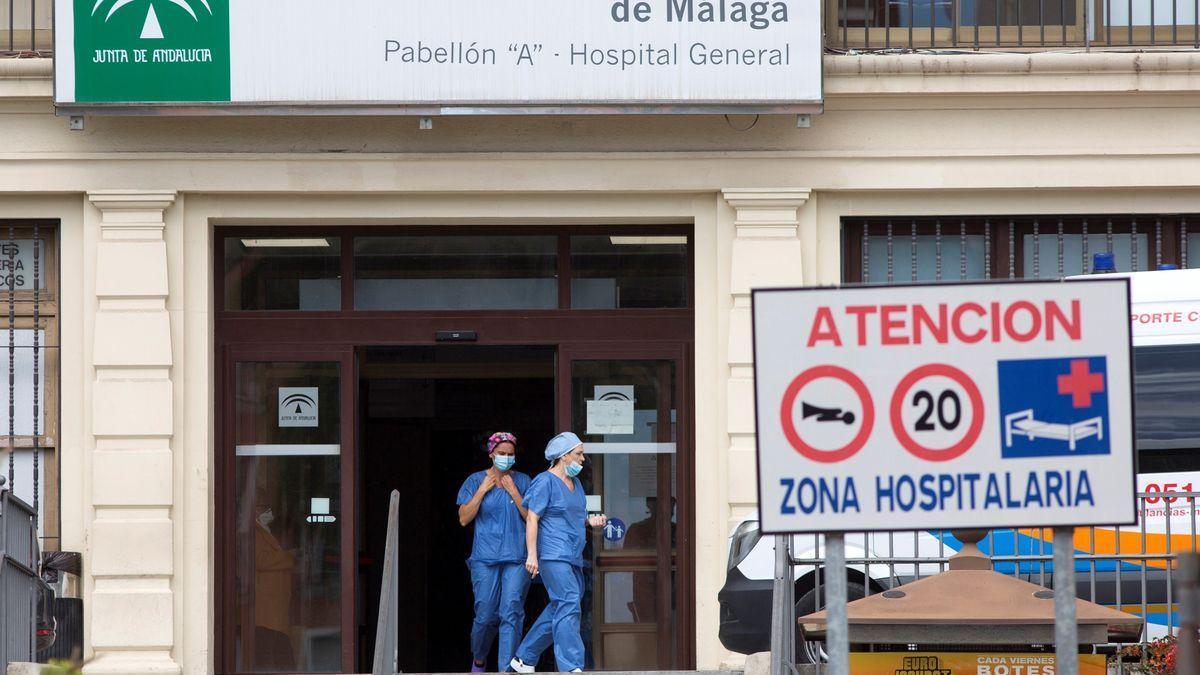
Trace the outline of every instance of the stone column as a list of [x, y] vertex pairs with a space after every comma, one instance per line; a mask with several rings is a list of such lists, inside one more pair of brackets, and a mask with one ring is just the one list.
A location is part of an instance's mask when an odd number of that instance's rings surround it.
[[800, 188], [762, 189], [728, 189], [723, 191], [724, 198], [735, 211], [735, 238], [733, 242], [730, 282], [731, 304], [727, 360], [729, 368], [727, 387], [727, 432], [729, 436], [729, 498], [734, 520], [755, 506], [757, 499], [750, 289], [757, 287], [802, 285], [802, 244], [799, 235], [799, 210], [809, 199], [811, 190]]
[[92, 426], [95, 448], [91, 461], [93, 513], [85, 562], [92, 586], [88, 617], [92, 648], [97, 658], [85, 668], [90, 673], [179, 673], [180, 667], [173, 659], [173, 502], [171, 336], [166, 301], [168, 295], [167, 252], [164, 237], [164, 212], [176, 200], [174, 191], [107, 190], [88, 193], [90, 202], [100, 213], [96, 268], [96, 308], [93, 351]]

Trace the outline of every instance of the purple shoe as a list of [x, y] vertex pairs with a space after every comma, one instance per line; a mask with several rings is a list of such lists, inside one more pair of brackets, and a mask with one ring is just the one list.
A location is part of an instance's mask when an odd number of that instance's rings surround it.
[[472, 660], [470, 672], [473, 673], [481, 673], [486, 672], [486, 664], [478, 662], [479, 661]]

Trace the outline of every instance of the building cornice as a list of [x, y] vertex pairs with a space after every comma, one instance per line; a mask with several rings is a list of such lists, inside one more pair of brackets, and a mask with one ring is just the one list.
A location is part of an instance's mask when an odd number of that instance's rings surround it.
[[0, 62], [0, 78], [29, 78], [50, 80], [53, 73], [53, 58], [2, 58]]
[[49, 103], [53, 96], [53, 60], [48, 58], [0, 58], [0, 101], [9, 100], [41, 100]]
[[829, 55], [824, 59], [826, 100], [840, 97], [938, 94], [951, 95], [1019, 95], [1042, 94], [1073, 95], [1107, 93], [1200, 93], [1200, 52], [1190, 51], [1118, 52], [1113, 51], [1016, 53], [1006, 52], [975, 52], [888, 54]]

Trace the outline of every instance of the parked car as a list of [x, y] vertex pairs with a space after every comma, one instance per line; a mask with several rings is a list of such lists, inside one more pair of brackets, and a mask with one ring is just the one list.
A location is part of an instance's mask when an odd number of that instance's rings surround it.
[[[740, 522], [730, 535], [726, 583], [718, 594], [720, 613], [719, 639], [728, 650], [745, 654], [768, 651], [770, 647], [769, 629], [774, 571], [774, 538], [763, 538], [757, 518], [746, 518]], [[914, 579], [918, 570], [916, 565], [894, 566], [880, 565], [848, 565], [848, 597], [852, 600], [864, 597], [868, 589], [877, 592]], [[825, 579], [823, 567], [798, 565], [794, 569], [796, 617], [820, 610], [825, 604]], [[818, 535], [792, 535], [792, 556], [798, 559], [819, 557], [824, 539]], [[847, 559], [864, 558], [869, 553], [864, 543], [867, 536], [889, 538], [887, 533], [846, 538]], [[891, 542], [893, 557], [913, 557], [919, 544], [910, 537], [903, 543], [892, 537]], [[812, 656], [805, 651], [803, 636], [797, 634], [797, 657], [802, 662], [812, 661]], [[920, 565], [922, 577], [939, 571], [936, 564]], [[932, 544], [935, 551], [941, 546], [935, 538], [924, 535], [934, 541], [925, 543], [926, 549]]]

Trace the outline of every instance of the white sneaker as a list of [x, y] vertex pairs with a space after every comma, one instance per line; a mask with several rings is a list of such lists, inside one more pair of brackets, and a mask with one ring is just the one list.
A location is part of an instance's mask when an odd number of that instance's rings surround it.
[[580, 673], [584, 672], [580, 669], [578, 668], [574, 669], [568, 672], [576, 673]]
[[527, 665], [518, 657], [514, 657], [508, 666], [515, 672], [520, 673], [535, 673], [535, 665]]

